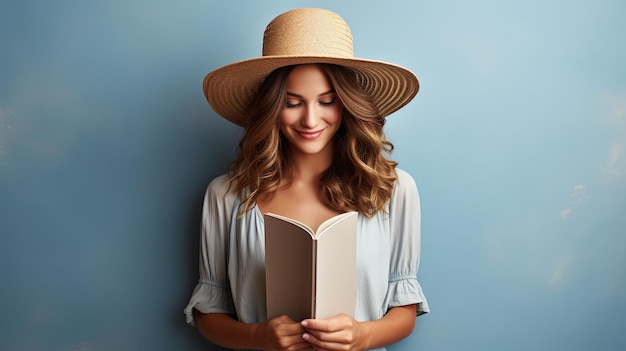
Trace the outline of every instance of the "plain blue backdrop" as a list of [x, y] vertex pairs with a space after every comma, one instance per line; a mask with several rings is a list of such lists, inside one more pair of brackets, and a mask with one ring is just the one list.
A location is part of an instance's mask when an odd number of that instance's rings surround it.
[[275, 15], [296, 7], [319, 6], [339, 12], [353, 28], [356, 56], [393, 62], [411, 68], [421, 79], [422, 89], [413, 102], [387, 119], [386, 133], [396, 146], [394, 158], [415, 177], [421, 192], [423, 211], [423, 254], [419, 276], [433, 312], [418, 318], [415, 333], [389, 350], [626, 350], [626, 141], [626, 2], [619, 0], [557, 1], [272, 1], [25, 0], [0, 2], [0, 350], [211, 350], [194, 328], [185, 325], [182, 311], [197, 279], [198, 236], [202, 195], [210, 179], [224, 172], [235, 152], [240, 130], [215, 115], [200, 92], [203, 75], [224, 64], [260, 55], [263, 28]]

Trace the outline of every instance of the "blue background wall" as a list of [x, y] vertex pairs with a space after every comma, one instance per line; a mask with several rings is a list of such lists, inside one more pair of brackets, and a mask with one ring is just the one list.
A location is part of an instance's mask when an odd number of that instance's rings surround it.
[[95, 2], [26, 0], [0, 2], [0, 350], [205, 350], [209, 344], [192, 328], [185, 325], [182, 311], [197, 277], [197, 244], [201, 199], [208, 180], [223, 172], [233, 155], [240, 132], [212, 112], [199, 89], [205, 73], [226, 63], [259, 55], [263, 28], [275, 15], [297, 6], [319, 6], [338, 11], [353, 28], [357, 56], [386, 60], [410, 67], [421, 77], [422, 91], [411, 104], [388, 119], [387, 132], [396, 147], [395, 159], [419, 182], [423, 206], [423, 252], [420, 279], [429, 298], [433, 313], [419, 318], [415, 333], [392, 350], [626, 350], [626, 127], [626, 2], [619, 0], [559, 1], [358, 1], [172, 1], [116, 0]]

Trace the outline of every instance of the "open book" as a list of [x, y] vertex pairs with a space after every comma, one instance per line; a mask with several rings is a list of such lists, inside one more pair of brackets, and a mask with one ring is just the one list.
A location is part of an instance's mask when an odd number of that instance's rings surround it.
[[357, 212], [353, 211], [338, 215], [322, 223], [315, 233], [305, 225], [292, 219], [269, 213], [265, 213], [265, 247], [267, 315], [270, 318], [285, 314], [297, 321], [309, 318], [328, 318], [344, 312], [354, 317], [355, 299]]

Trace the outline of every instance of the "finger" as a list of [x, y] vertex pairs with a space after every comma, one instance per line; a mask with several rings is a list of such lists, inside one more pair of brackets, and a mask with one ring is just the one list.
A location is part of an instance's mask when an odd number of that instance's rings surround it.
[[315, 349], [311, 344], [305, 341], [305, 342], [294, 345], [293, 351], [325, 351], [323, 350]]
[[276, 326], [275, 329], [276, 333], [280, 335], [289, 336], [300, 336], [306, 330], [298, 323], [294, 323], [296, 324], [284, 324]]
[[316, 346], [322, 347], [324, 345], [321, 343], [337, 344], [347, 344], [351, 343], [353, 338], [350, 333], [346, 331], [330, 332], [308, 331], [303, 334], [303, 338], [308, 341], [311, 342], [311, 341], [316, 342]]
[[273, 329], [279, 334], [284, 335], [299, 335], [305, 331], [300, 323], [296, 322], [287, 316], [281, 316], [275, 318], [270, 321], [271, 327]]
[[302, 350], [311, 349], [311, 345], [307, 341], [302, 338], [301, 334], [294, 336], [280, 337], [270, 343], [271, 349], [282, 350], [291, 350], [293, 351], [298, 350]]
[[343, 350], [345, 345], [338, 343], [317, 338], [316, 336], [310, 333], [304, 333], [302, 338], [312, 345], [315, 351], [326, 351]]
[[338, 316], [326, 319], [309, 319], [303, 320], [300, 324], [307, 330], [312, 330], [329, 333], [334, 332], [348, 328], [352, 327], [352, 318], [346, 315], [338, 315]]
[[[350, 344], [355, 341], [356, 334], [355, 336], [356, 328], [355, 322], [352, 318], [349, 317], [345, 318], [335, 318], [327, 320], [316, 320], [309, 323], [304, 323], [306, 332], [312, 340], [318, 340], [321, 342], [325, 342], [335, 344], [342, 344], [340, 345]], [[319, 327], [319, 329], [315, 329], [312, 327]], [[321, 348], [322, 344], [318, 344]]]
[[335, 328], [331, 320], [315, 319], [302, 320], [301, 325], [304, 329], [312, 331], [331, 332], [335, 330]]
[[314, 350], [312, 345], [308, 342], [304, 340], [300, 337], [300, 342], [299, 342], [292, 344], [289, 346], [289, 350], [298, 351], [302, 350], [303, 351], [312, 351]]
[[294, 321], [286, 316], [280, 316], [267, 321], [266, 320], [265, 332], [270, 338], [270, 344], [276, 349], [304, 350], [308, 347], [311, 345], [302, 340], [302, 335], [305, 331], [300, 323]]

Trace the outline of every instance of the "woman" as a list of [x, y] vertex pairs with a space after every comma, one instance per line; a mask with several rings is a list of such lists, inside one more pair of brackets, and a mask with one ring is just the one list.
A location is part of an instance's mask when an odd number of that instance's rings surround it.
[[[420, 221], [418, 192], [411, 176], [396, 168], [396, 163], [386, 157], [394, 148], [383, 136], [385, 117], [408, 103], [417, 93], [419, 82], [410, 70], [387, 63], [353, 58], [352, 38], [347, 24], [337, 14], [321, 9], [297, 9], [278, 16], [266, 28], [263, 44], [263, 56], [225, 66], [210, 73], [204, 80], [205, 95], [215, 111], [230, 121], [244, 127], [245, 134], [239, 144], [239, 152], [227, 175], [216, 178], [208, 187], [204, 203], [200, 271], [200, 279], [186, 309], [188, 323], [197, 325], [203, 335], [216, 344], [235, 349], [292, 350], [306, 349], [329, 350], [360, 350], [380, 348], [408, 336], [414, 328], [415, 317], [429, 310], [416, 278], [420, 249]], [[335, 214], [358, 210], [357, 277], [355, 316], [341, 315], [327, 319], [295, 321], [285, 315], [267, 320], [265, 302], [263, 213], [271, 212], [293, 218], [313, 228]]]

